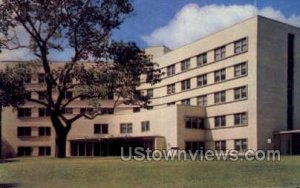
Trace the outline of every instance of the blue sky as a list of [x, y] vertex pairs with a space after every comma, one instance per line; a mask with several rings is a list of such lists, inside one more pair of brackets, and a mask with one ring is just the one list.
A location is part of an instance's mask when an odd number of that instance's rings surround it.
[[[149, 35], [156, 29], [164, 26], [168, 24], [171, 19], [186, 5], [191, 3], [195, 3], [201, 7], [208, 5], [214, 4], [221, 5], [241, 5], [250, 4], [254, 5], [255, 0], [133, 0], [135, 11], [121, 26], [120, 30], [114, 32], [114, 38], [123, 40], [128, 41], [133, 41], [137, 43], [140, 47], [145, 47], [149, 45], [143, 40], [142, 40], [141, 36]], [[275, 10], [281, 11], [284, 15], [288, 17], [293, 14], [300, 15], [300, 0], [257, 0], [257, 6], [260, 10], [265, 7], [271, 7]]]
[[[257, 7], [254, 6], [256, 0], [132, 0], [135, 10], [125, 21], [121, 26], [119, 30], [115, 30], [112, 37], [116, 40], [131, 41], [135, 42], [142, 48], [150, 46], [159, 46], [164, 45], [172, 49], [175, 49], [204, 37], [210, 34], [240, 22], [257, 14], [296, 26], [300, 28], [300, 0], [257, 0]], [[28, 60], [36, 58], [27, 49], [19, 49], [14, 51], [3, 50], [0, 56], [0, 60]], [[50, 59], [59, 61], [62, 60], [68, 61], [73, 53], [72, 49], [66, 49], [66, 51], [50, 53]], [[25, 42], [30, 38], [25, 36], [21, 27], [20, 30], [21, 37]]]

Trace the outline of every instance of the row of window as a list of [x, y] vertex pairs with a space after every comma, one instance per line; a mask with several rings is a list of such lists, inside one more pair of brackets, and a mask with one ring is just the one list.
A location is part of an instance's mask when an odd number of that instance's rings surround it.
[[[32, 136], [32, 127], [18, 127], [17, 129], [17, 133], [18, 137]], [[49, 127], [38, 127], [38, 136], [51, 136], [51, 128]]]
[[[199, 129], [204, 129], [205, 127], [205, 123], [204, 118], [199, 117], [187, 116], [185, 118], [185, 126], [186, 128]], [[247, 125], [248, 123], [248, 116], [246, 112], [242, 112], [244, 113], [239, 113], [233, 114], [234, 120], [234, 126], [240, 126]], [[226, 125], [226, 118], [227, 116], [223, 115], [225, 116], [216, 116], [214, 119], [214, 127], [217, 128], [225, 127]]]
[[[238, 87], [233, 89], [234, 95], [234, 100], [239, 100], [246, 99], [247, 97], [247, 87], [245, 86], [241, 86], [243, 87]], [[218, 104], [225, 103], [226, 101], [226, 90], [222, 91], [216, 92], [214, 94], [214, 104]], [[204, 107], [207, 106], [207, 99], [208, 95], [202, 95], [197, 97], [197, 105], [200, 106]], [[181, 104], [186, 105], [191, 105], [191, 99], [189, 98], [187, 99], [185, 99], [181, 100]], [[169, 106], [174, 105], [177, 103], [173, 102], [171, 102], [166, 104]]]
[[[22, 146], [17, 148], [17, 155], [20, 156], [31, 156], [33, 151], [33, 148], [28, 146]], [[50, 156], [51, 154], [51, 147], [49, 146], [40, 146], [42, 147], [38, 147], [39, 151], [39, 156]]]
[[[246, 52], [248, 49], [248, 42], [247, 38], [242, 38], [244, 39], [239, 40], [234, 43], [234, 53], [237, 54], [244, 52]], [[225, 58], [226, 58], [226, 46], [221, 46], [223, 47], [219, 47], [214, 50], [214, 60], [217, 61], [221, 60]], [[202, 66], [208, 63], [207, 56], [207, 52], [200, 54], [197, 57], [197, 66]], [[190, 63], [190, 58], [188, 59], [186, 59], [181, 62], [181, 72], [189, 70], [191, 66]], [[167, 76], [171, 76], [175, 74], [176, 74], [176, 68], [175, 64], [174, 64], [167, 67]]]
[[[234, 150], [239, 151], [246, 151], [248, 148], [248, 143], [247, 139], [235, 139], [234, 142]], [[220, 151], [226, 151], [227, 147], [226, 146], [226, 140], [218, 140], [220, 141], [215, 141], [215, 150]]]
[[[73, 97], [73, 92], [71, 91], [66, 91], [62, 93], [62, 99], [65, 100], [69, 100], [73, 98], [74, 96]], [[44, 91], [39, 91], [38, 94], [38, 99], [41, 100], [46, 100], [47, 98], [47, 93]], [[105, 99], [109, 100], [113, 100], [114, 99], [114, 95], [113, 94], [109, 94]], [[28, 99], [32, 98], [31, 97], [31, 93], [28, 93], [26, 97]], [[81, 100], [85, 100], [85, 98], [84, 97], [80, 97]]]
[[[30, 108], [18, 108], [18, 114], [17, 114], [19, 118], [32, 117], [32, 109]], [[50, 115], [50, 111], [46, 108], [39, 108], [38, 111], [38, 117], [49, 117]], [[114, 109], [110, 108], [102, 108], [101, 111], [101, 113], [106, 114], [112, 114], [114, 113]], [[92, 108], [80, 108], [80, 113], [90, 113], [94, 111], [96, 109]], [[69, 115], [73, 114], [73, 108], [64, 108], [62, 112], [64, 114], [69, 114]]]
[[[94, 124], [94, 134], [109, 134], [109, 125], [107, 124]], [[131, 123], [121, 123], [120, 126], [120, 133], [123, 134], [128, 134], [133, 132], [133, 124]], [[146, 132], [150, 131], [150, 122], [148, 121], [142, 121], [141, 124], [141, 132]]]
[[[202, 150], [202, 151], [205, 150], [205, 143], [201, 141], [186, 141], [185, 144], [185, 150], [188, 152], [193, 152], [193, 153], [198, 151], [198, 152]], [[246, 139], [235, 139], [234, 142], [234, 150], [241, 152], [246, 151], [248, 148], [248, 140]], [[217, 151], [226, 151], [227, 147], [226, 144], [226, 140], [220, 140], [214, 142], [216, 152]]]
[[[237, 77], [243, 76], [247, 74], [247, 63], [245, 62], [234, 66], [234, 76]], [[226, 69], [222, 69], [214, 72], [214, 81], [217, 82], [225, 81], [226, 79]], [[201, 87], [206, 86], [208, 82], [207, 79], [207, 74], [204, 74], [197, 76], [197, 87]], [[185, 91], [189, 89], [191, 89], [191, 79], [187, 79], [182, 81], [181, 82], [181, 91]], [[174, 83], [172, 84], [167, 85], [167, 90], [166, 90], [168, 95], [176, 93], [176, 84]], [[153, 90], [152, 93], [153, 95]]]
[[[248, 123], [248, 115], [245, 111], [244, 113], [237, 113], [233, 115], [234, 117], [234, 126], [238, 126], [247, 125]], [[214, 127], [217, 128], [225, 127], [226, 125], [226, 117], [228, 117], [224, 115], [222, 116], [216, 116], [214, 119]]]
[[[46, 77], [44, 73], [41, 73], [37, 74], [37, 80], [39, 84], [47, 83], [46, 82]], [[29, 73], [25, 75], [25, 79], [24, 82], [26, 83], [30, 83], [28, 84], [32, 83], [32, 80], [33, 74], [32, 74]], [[72, 82], [72, 78], [68, 77], [67, 79], [66, 77], [66, 83], [70, 83]], [[62, 78], [60, 78], [59, 81], [61, 83], [63, 82]]]

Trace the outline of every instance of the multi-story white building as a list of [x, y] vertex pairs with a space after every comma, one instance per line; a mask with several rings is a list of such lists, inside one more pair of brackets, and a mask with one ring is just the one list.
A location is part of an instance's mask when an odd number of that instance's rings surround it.
[[[112, 100], [103, 101], [103, 106], [107, 108], [107, 115], [100, 116], [93, 120], [83, 119], [76, 122], [68, 136], [67, 151], [67, 156], [87, 156], [116, 155], [120, 154], [120, 147], [149, 147], [153, 149], [178, 149], [195, 150], [200, 148], [221, 150], [234, 149], [241, 151], [248, 149], [256, 150], [279, 149], [284, 153], [300, 154], [300, 116], [296, 115], [300, 112], [300, 52], [300, 29], [286, 24], [259, 16], [257, 16], [175, 50], [171, 50], [164, 47], [154, 47], [146, 49], [146, 52], [153, 55], [153, 61], [159, 64], [162, 71], [166, 72], [160, 83], [153, 86], [144, 84], [139, 88], [152, 98], [151, 106], [147, 109], [123, 105], [111, 112]], [[27, 103], [22, 107], [16, 110], [9, 108], [3, 109], [2, 114], [3, 155], [7, 156], [24, 155], [55, 155], [55, 133], [48, 118], [43, 110], [38, 105]], [[67, 111], [71, 116], [89, 107], [83, 101], [79, 100], [71, 104]], [[32, 75], [29, 85], [35, 86], [40, 84], [38, 75]], [[59, 66], [59, 62], [52, 65]], [[30, 97], [39, 97], [37, 94]], [[2, 67], [8, 63], [2, 63]]]

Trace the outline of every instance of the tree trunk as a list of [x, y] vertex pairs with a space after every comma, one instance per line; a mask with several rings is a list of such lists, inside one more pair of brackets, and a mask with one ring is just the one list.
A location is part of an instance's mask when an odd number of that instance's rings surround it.
[[56, 157], [59, 158], [65, 158], [66, 156], [66, 145], [67, 135], [65, 134], [57, 134], [56, 132]]
[[51, 115], [51, 121], [55, 129], [56, 135], [55, 144], [56, 142], [56, 150], [55, 157], [60, 158], [65, 158], [66, 156], [66, 146], [67, 136], [69, 132], [70, 128], [64, 126], [61, 120], [55, 115]]

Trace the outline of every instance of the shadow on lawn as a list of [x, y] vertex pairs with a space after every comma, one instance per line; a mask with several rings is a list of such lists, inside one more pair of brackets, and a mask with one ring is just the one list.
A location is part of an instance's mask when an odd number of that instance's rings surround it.
[[0, 188], [16, 188], [20, 185], [17, 184], [7, 183], [0, 183]]
[[[0, 160], [0, 165], [2, 163], [6, 163], [19, 162], [19, 160], [15, 159], [4, 159]], [[1, 188], [1, 184], [0, 183], [0, 188]]]

